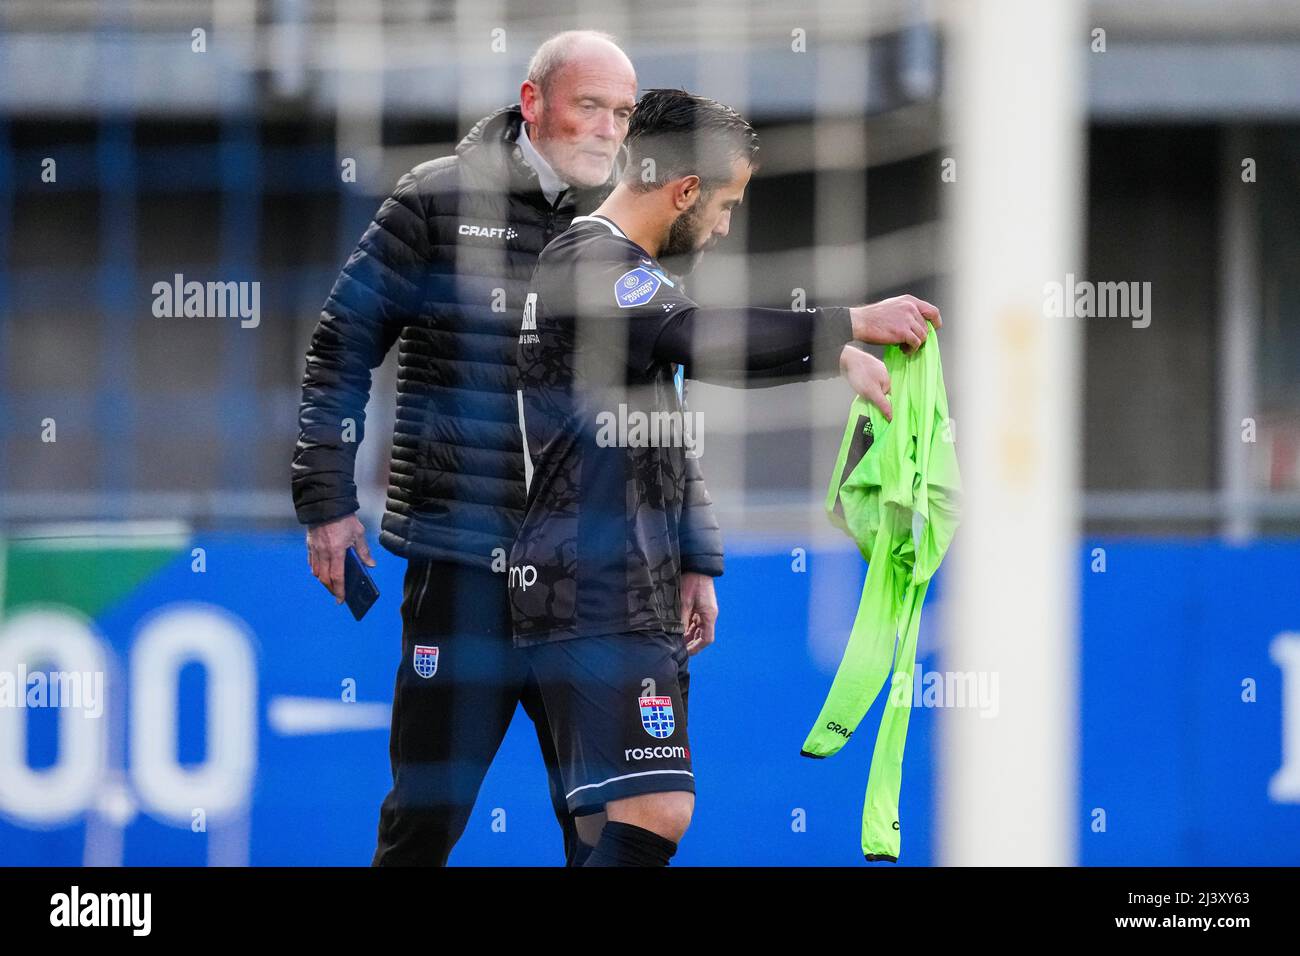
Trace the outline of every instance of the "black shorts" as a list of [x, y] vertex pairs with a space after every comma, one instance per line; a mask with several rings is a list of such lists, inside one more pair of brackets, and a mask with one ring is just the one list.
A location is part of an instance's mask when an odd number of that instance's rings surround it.
[[597, 812], [610, 800], [654, 792], [695, 790], [687, 731], [688, 656], [682, 636], [643, 631], [606, 636], [576, 638], [523, 648], [540, 688], [551, 730], [568, 809], [576, 815]]

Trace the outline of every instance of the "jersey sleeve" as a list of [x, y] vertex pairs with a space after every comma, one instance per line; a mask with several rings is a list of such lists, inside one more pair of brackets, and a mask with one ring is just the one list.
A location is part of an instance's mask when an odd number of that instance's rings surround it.
[[853, 339], [850, 310], [844, 306], [796, 311], [750, 307], [684, 309], [664, 326], [656, 343], [656, 356], [662, 360], [679, 362], [687, 366], [691, 378], [717, 384], [746, 387], [771, 385], [783, 382], [838, 375], [841, 348]]

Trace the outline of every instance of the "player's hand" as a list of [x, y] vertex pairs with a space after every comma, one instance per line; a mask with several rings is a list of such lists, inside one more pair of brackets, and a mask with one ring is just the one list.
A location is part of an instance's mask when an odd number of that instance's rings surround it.
[[892, 422], [892, 405], [887, 396], [891, 388], [889, 374], [883, 361], [867, 352], [850, 344], [843, 347], [840, 358], [841, 372], [854, 390], [866, 400], [880, 409], [887, 421]]
[[851, 319], [854, 338], [867, 343], [885, 345], [896, 344], [909, 352], [923, 345], [928, 333], [927, 320], [937, 329], [943, 324], [937, 307], [912, 295], [900, 295], [875, 303], [851, 308]]
[[309, 527], [306, 538], [309, 564], [315, 577], [337, 598], [336, 603], [342, 603], [345, 595], [344, 576], [344, 562], [347, 549], [353, 546], [363, 563], [372, 568], [377, 564], [369, 553], [364, 534], [364, 527], [355, 515], [351, 514], [334, 520]]
[[714, 642], [714, 634], [718, 611], [713, 579], [710, 575], [689, 572], [682, 574], [681, 591], [682, 622], [688, 654], [693, 655]]

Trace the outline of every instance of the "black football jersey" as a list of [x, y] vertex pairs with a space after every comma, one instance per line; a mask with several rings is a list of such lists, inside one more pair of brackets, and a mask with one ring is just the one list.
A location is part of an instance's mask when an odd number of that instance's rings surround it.
[[607, 219], [580, 218], [542, 252], [528, 292], [518, 347], [519, 400], [526, 445], [527, 508], [509, 560], [509, 590], [516, 635], [519, 644], [639, 630], [681, 633], [679, 594], [680, 568], [679, 535], [688, 455], [699, 434], [681, 399], [675, 364], [653, 357], [655, 338], [677, 310], [696, 308], [675, 279]]
[[580, 217], [541, 253], [527, 293], [518, 346], [518, 396], [528, 489], [526, 512], [511, 552], [508, 581], [516, 644], [645, 630], [680, 635], [680, 530], [687, 474], [704, 436], [701, 421], [683, 403], [679, 363], [686, 363], [694, 376], [740, 386], [837, 373], [839, 351], [852, 334], [848, 308], [799, 311], [746, 308], [701, 310], [685, 293], [679, 280], [607, 218]]

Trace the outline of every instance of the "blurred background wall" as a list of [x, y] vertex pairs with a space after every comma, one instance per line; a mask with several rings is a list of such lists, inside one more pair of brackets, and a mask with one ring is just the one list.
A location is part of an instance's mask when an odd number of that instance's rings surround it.
[[[706, 262], [695, 289], [704, 301], [750, 300], [784, 307], [801, 288], [810, 302], [857, 302], [905, 290], [935, 300], [959, 322], [962, 304], [946, 299], [944, 38], [939, 3], [815, 3], [798, 16], [776, 5], [390, 2], [12, 2], [0, 14], [0, 162], [5, 214], [0, 217], [3, 520], [85, 517], [182, 517], [203, 526], [292, 521], [285, 489], [303, 351], [327, 289], [374, 209], [406, 168], [448, 152], [476, 118], [514, 99], [531, 49], [553, 30], [579, 22], [615, 31], [637, 64], [642, 87], [682, 84], [734, 103], [761, 126], [766, 155], [734, 239]], [[1295, 2], [1097, 2], [1088, 5], [1088, 50], [1087, 258], [1079, 280], [1150, 281], [1155, 321], [1140, 330], [1120, 320], [1086, 322], [1084, 516], [1094, 530], [1240, 532], [1300, 529], [1300, 293], [1294, 268], [1300, 234], [1300, 70]], [[762, 512], [762, 527], [807, 527], [809, 470], [838, 439], [837, 382], [740, 396], [698, 386], [694, 400], [711, 424], [710, 479], [737, 532]], [[153, 319], [151, 286], [177, 273], [201, 279], [260, 281], [263, 319], [255, 330], [214, 319]], [[378, 422], [360, 453], [373, 513], [382, 503], [389, 378], [381, 373], [372, 410]], [[45, 416], [59, 422], [60, 442], [34, 453], [27, 436]], [[1228, 453], [1221, 438], [1253, 418], [1255, 443]], [[1240, 163], [1254, 159], [1258, 182], [1242, 189]]]

